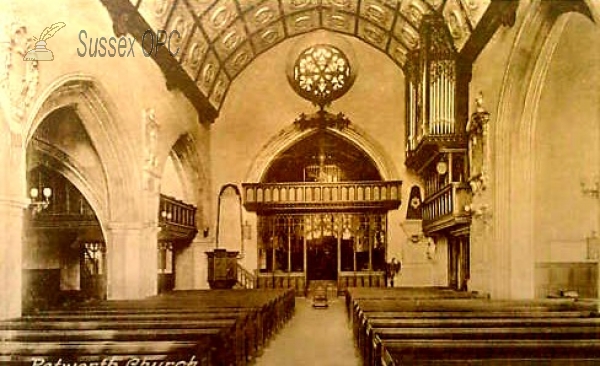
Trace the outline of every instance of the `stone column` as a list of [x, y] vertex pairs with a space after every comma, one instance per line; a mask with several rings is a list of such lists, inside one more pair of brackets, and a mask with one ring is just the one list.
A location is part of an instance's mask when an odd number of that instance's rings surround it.
[[202, 238], [201, 232], [190, 245], [178, 252], [175, 261], [175, 290], [208, 289], [208, 274], [207, 257], [206, 252], [211, 251], [215, 248], [214, 238]]
[[21, 199], [5, 197], [0, 197], [0, 231], [2, 234], [2, 239], [0, 243], [0, 300], [0, 319], [21, 316], [22, 284], [22, 250], [23, 218], [26, 206], [26, 202]]
[[109, 224], [107, 232], [107, 294], [109, 300], [130, 299], [140, 299], [157, 294], [157, 268], [158, 264], [157, 253], [157, 227], [145, 225], [138, 223], [126, 223], [114, 222]]

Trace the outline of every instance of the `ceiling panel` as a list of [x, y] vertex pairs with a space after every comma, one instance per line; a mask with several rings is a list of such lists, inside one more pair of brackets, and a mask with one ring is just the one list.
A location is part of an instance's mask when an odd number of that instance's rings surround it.
[[265, 2], [269, 0], [238, 0], [237, 2], [239, 6], [239, 7], [243, 13], [249, 10], [254, 8], [260, 4]]
[[469, 21], [466, 14], [464, 12], [459, 0], [448, 0], [445, 5], [443, 11], [443, 16], [453, 39], [456, 49], [461, 50], [471, 34]]
[[191, 13], [197, 18], [201, 18], [202, 16], [211, 5], [214, 4], [214, 0], [184, 0], [188, 7]]
[[388, 31], [392, 29], [394, 21], [396, 9], [386, 6], [379, 1], [375, 0], [365, 0], [361, 2], [360, 12], [360, 16], [376, 24], [380, 27]]
[[430, 10], [427, 4], [422, 0], [404, 0], [400, 6], [400, 11], [403, 16], [413, 25], [411, 26], [418, 28], [424, 16], [429, 13]]
[[208, 96], [212, 88], [217, 76], [220, 71], [220, 64], [218, 59], [216, 55], [212, 49], [207, 55], [205, 60], [201, 67], [196, 84], [203, 94]]
[[365, 41], [373, 45], [381, 50], [385, 51], [389, 37], [389, 32], [387, 32], [383, 29], [370, 22], [363, 19], [359, 19], [358, 32], [358, 36]]
[[320, 4], [320, 0], [281, 0], [282, 7], [285, 14], [290, 14], [295, 12], [304, 11], [315, 8]]
[[217, 110], [219, 110], [229, 87], [230, 82], [225, 72], [221, 71], [218, 76], [210, 96], [209, 101]]
[[408, 56], [408, 51], [404, 45], [400, 42], [394, 38], [392, 38], [388, 47], [388, 53], [393, 60], [400, 66], [402, 66], [406, 63]]
[[201, 24], [208, 37], [211, 42], [215, 40], [219, 35], [222, 32], [237, 19], [239, 15], [237, 9], [236, 4], [234, 0], [218, 0], [218, 2], [203, 15], [201, 19]]
[[251, 62], [254, 57], [254, 53], [250, 42], [246, 42], [239, 47], [236, 51], [225, 63], [225, 69], [230, 78], [234, 78]]
[[357, 12], [358, 1], [352, 0], [321, 0], [321, 4], [323, 7], [330, 8], [337, 10], [353, 13]]
[[492, 0], [461, 0], [463, 7], [466, 11], [468, 17], [472, 28], [475, 28], [483, 16], [483, 15], [489, 6]]
[[[219, 108], [233, 78], [237, 75], [259, 54], [290, 37], [320, 29], [324, 29], [355, 36], [383, 51], [396, 63], [401, 66], [406, 62], [408, 52], [419, 47], [420, 37], [418, 30], [425, 15], [435, 11], [446, 19], [455, 47], [461, 49], [482, 17], [492, 0], [261, 0], [140, 0], [139, 11], [153, 29], [178, 30], [182, 35], [182, 41], [178, 44], [175, 36], [172, 40], [171, 49], [177, 46], [182, 48], [176, 57], [185, 71], [195, 80], [202, 93], [209, 96], [210, 103]], [[136, 5], [138, 0], [130, 0]]]
[[252, 41], [255, 50], [257, 54], [262, 52], [285, 39], [285, 34], [283, 22], [280, 21], [272, 24], [264, 28], [252, 36]]
[[244, 18], [248, 31], [252, 34], [258, 31], [274, 21], [278, 20], [281, 16], [278, 0], [268, 0], [264, 2], [245, 13]]
[[240, 18], [235, 21], [231, 26], [224, 30], [220, 37], [214, 42], [214, 48], [218, 55], [221, 60], [224, 60], [230, 56], [241, 44], [247, 40], [246, 32], [243, 20]]
[[163, 0], [142, 0], [139, 5], [138, 10], [140, 14], [146, 21], [154, 31], [160, 29], [164, 29], [166, 22], [174, 3], [173, 1]]
[[341, 12], [336, 10], [332, 8], [333, 9], [322, 9], [322, 23], [324, 28], [344, 33], [350, 34], [354, 34], [356, 23], [356, 17], [350, 13]]
[[[174, 53], [177, 48], [181, 49], [175, 56], [178, 61], [182, 60], [183, 51], [192, 35], [195, 27], [195, 23], [192, 15], [184, 4], [180, 1], [172, 12], [165, 30], [170, 37], [167, 45]], [[179, 38], [176, 33], [170, 33], [176, 30], [180, 36]]]
[[180, 50], [183, 54], [183, 61], [182, 65], [185, 70], [192, 79], [196, 81], [200, 67], [209, 47], [207, 42], [201, 32], [199, 28], [195, 27], [192, 33], [192, 35], [185, 50]]
[[419, 43], [419, 34], [417, 30], [413, 27], [411, 23], [403, 19], [398, 19], [395, 25], [393, 32], [394, 37], [396, 38], [410, 49], [414, 49], [418, 47]]
[[311, 10], [292, 14], [286, 17], [285, 22], [287, 30], [288, 35], [292, 36], [311, 31], [320, 28], [320, 13], [315, 10]]

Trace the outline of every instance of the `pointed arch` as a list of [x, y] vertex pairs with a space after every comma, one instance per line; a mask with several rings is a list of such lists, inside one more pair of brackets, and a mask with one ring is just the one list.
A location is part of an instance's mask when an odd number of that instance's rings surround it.
[[[206, 206], [209, 199], [207, 185], [209, 180], [207, 166], [202, 159], [202, 155], [199, 152], [197, 142], [191, 133], [185, 133], [179, 137], [172, 147], [169, 155], [174, 163], [177, 172], [183, 185], [184, 197], [180, 197], [187, 202], [195, 204], [198, 208], [198, 213], [197, 217], [202, 218], [205, 222], [208, 218], [205, 205]], [[201, 221], [197, 225], [205, 225]], [[166, 178], [163, 175], [162, 179]]]
[[492, 296], [499, 298], [532, 298], [534, 294], [534, 241], [533, 237], [534, 223], [534, 181], [533, 176], [535, 157], [535, 124], [538, 117], [538, 107], [547, 71], [553, 55], [571, 11], [580, 11], [574, 8], [561, 8], [548, 1], [536, 0], [529, 5], [512, 48], [502, 85], [496, 120], [491, 122], [495, 126], [493, 145], [497, 154], [494, 167], [494, 245], [491, 251], [493, 280]]
[[[312, 128], [303, 130], [299, 129], [293, 125], [290, 125], [268, 141], [263, 147], [253, 161], [251, 166], [246, 175], [246, 182], [260, 182], [262, 178], [269, 168], [273, 159], [297, 143], [309, 137], [317, 132], [319, 128]], [[396, 180], [400, 178], [391, 160], [381, 145], [374, 139], [367, 135], [367, 133], [354, 125], [351, 124], [346, 127], [341, 129], [327, 127], [327, 132], [335, 136], [343, 139], [349, 142], [361, 150], [372, 160], [383, 180]]]
[[106, 218], [112, 222], [133, 222], [142, 218], [139, 190], [141, 176], [134, 172], [142, 172], [139, 163], [135, 158], [132, 145], [127, 143], [127, 135], [119, 126], [120, 117], [115, 106], [97, 80], [90, 76], [78, 74], [69, 74], [61, 77], [53, 82], [43, 93], [34, 106], [33, 111], [24, 128], [24, 141], [26, 146], [30, 143], [37, 128], [52, 112], [64, 107], [71, 107], [75, 111], [99, 156], [107, 184], [106, 191], [107, 201], [104, 206], [107, 207]]

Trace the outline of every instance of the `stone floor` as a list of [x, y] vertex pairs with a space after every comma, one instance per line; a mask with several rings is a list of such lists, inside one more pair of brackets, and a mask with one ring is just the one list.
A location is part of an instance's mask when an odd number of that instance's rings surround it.
[[317, 309], [312, 307], [310, 299], [302, 298], [296, 298], [296, 312], [294, 316], [278, 334], [273, 338], [260, 357], [256, 361], [256, 366], [292, 366], [296, 365], [327, 366], [362, 366], [361, 360], [353, 339], [352, 330], [348, 322], [344, 304], [344, 298], [329, 299], [329, 308]]

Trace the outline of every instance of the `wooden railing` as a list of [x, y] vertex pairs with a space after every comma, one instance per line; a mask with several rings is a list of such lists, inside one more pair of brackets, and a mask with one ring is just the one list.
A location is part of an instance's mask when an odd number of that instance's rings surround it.
[[304, 295], [306, 288], [306, 278], [304, 272], [280, 273], [277, 272], [273, 273], [258, 273], [256, 277], [256, 282], [257, 288], [268, 289], [285, 289], [289, 288], [294, 289], [297, 296], [301, 296]]
[[256, 281], [255, 277], [251, 272], [246, 269], [239, 263], [237, 263], [237, 282], [239, 286], [245, 289], [252, 289], [256, 288]]
[[361, 272], [357, 271], [358, 272], [340, 272], [338, 275], [338, 292], [344, 292], [346, 288], [351, 287], [385, 287], [386, 285], [384, 273], [383, 271], [365, 271]]
[[195, 218], [196, 210], [195, 206], [185, 203], [172, 197], [161, 194], [160, 197], [159, 222], [167, 224], [184, 226], [189, 227], [196, 227], [196, 222]]
[[159, 226], [164, 230], [161, 230], [159, 239], [165, 240], [190, 239], [197, 233], [196, 218], [196, 207], [190, 204], [185, 203], [172, 197], [161, 194], [160, 199], [158, 216]]
[[253, 211], [265, 209], [283, 209], [287, 208], [298, 209], [299, 207], [310, 208], [337, 207], [349, 207], [358, 206], [368, 208], [376, 208], [395, 209], [400, 206], [402, 181], [370, 181], [363, 182], [315, 183], [311, 182], [289, 183], [249, 183], [243, 184], [244, 205], [249, 210]]
[[430, 232], [436, 231], [453, 225], [471, 222], [469, 211], [465, 208], [470, 204], [471, 198], [469, 185], [465, 183], [451, 183], [446, 186], [434, 194], [424, 200], [423, 205], [423, 227], [425, 231]]

